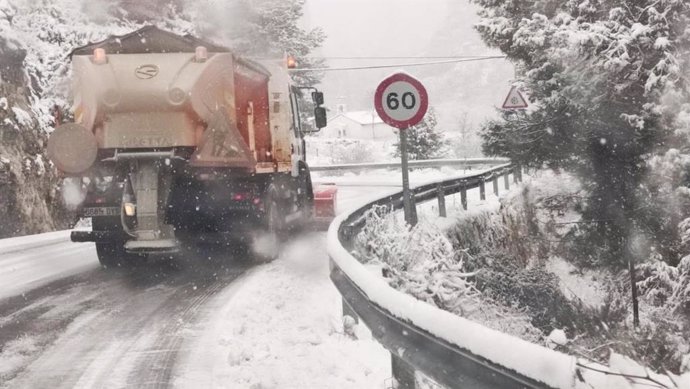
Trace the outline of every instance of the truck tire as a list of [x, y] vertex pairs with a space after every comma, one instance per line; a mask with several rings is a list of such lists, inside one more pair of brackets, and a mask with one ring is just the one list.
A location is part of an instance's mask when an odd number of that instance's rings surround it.
[[313, 186], [310, 173], [308, 166], [305, 163], [300, 166], [300, 173], [298, 183], [301, 190], [301, 194], [298, 199], [298, 203], [303, 216], [302, 217], [302, 227], [312, 227], [314, 214], [314, 199]]
[[251, 243], [250, 253], [253, 261], [260, 263], [267, 263], [276, 259], [279, 254], [279, 248], [281, 237], [284, 233], [284, 219], [281, 218], [279, 206], [273, 194], [268, 196], [267, 208], [263, 227], [252, 236]]
[[109, 243], [96, 243], [96, 249], [99, 261], [102, 267], [109, 270], [120, 268], [128, 268], [133, 266], [137, 261], [137, 259], [143, 259], [140, 256], [128, 253], [125, 251], [122, 243]]

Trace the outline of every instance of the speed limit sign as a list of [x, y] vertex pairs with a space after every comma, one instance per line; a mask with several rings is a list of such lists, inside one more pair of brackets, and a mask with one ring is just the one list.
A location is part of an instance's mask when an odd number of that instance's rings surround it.
[[405, 73], [400, 72], [389, 76], [380, 83], [375, 92], [375, 107], [378, 114], [383, 121], [389, 125], [399, 129], [400, 142], [399, 144], [400, 150], [404, 209], [405, 221], [413, 227], [417, 222], [416, 208], [409, 184], [408, 158], [407, 151], [407, 129], [421, 122], [428, 110], [428, 96], [426, 90], [420, 81]]
[[428, 96], [426, 90], [420, 81], [405, 73], [396, 73], [383, 80], [376, 89], [375, 98], [375, 107], [378, 114], [385, 123], [402, 130], [417, 124], [422, 120], [428, 109]]

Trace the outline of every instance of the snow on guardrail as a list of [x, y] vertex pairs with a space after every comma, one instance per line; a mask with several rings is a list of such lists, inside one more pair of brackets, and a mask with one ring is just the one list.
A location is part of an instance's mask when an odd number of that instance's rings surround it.
[[[327, 248], [333, 267], [331, 278], [341, 292], [344, 300], [358, 314], [357, 304], [366, 304], [360, 311], [367, 312], [369, 320], [373, 315], [390, 320], [378, 320], [372, 331], [377, 339], [391, 352], [393, 358], [408, 359], [412, 367], [424, 366], [419, 371], [433, 378], [441, 377], [452, 388], [465, 387], [473, 381], [477, 387], [492, 388], [501, 382], [508, 387], [540, 387], [574, 389], [586, 388], [601, 389], [656, 387], [665, 388], [690, 388], [690, 373], [679, 376], [655, 374], [626, 357], [614, 354], [608, 366], [565, 354], [489, 328], [433, 306], [389, 286], [386, 281], [366, 267], [349, 252], [342, 240], [352, 239], [361, 226], [364, 213], [374, 205], [390, 204], [399, 209], [401, 192], [378, 198], [361, 207], [342, 213], [332, 222], [328, 231]], [[470, 189], [468, 182], [472, 182], [472, 188], [511, 172], [510, 167], [500, 166], [481, 173], [438, 183], [451, 186], [455, 183], [455, 192]], [[468, 382], [448, 381], [457, 376], [442, 368], [451, 356], [463, 366], [479, 366], [489, 373], [467, 372]], [[398, 327], [403, 327], [402, 336], [397, 338], [398, 345], [392, 347], [391, 334], [394, 328], [380, 328], [383, 323], [394, 323]], [[343, 282], [343, 277], [355, 287], [347, 289]], [[411, 340], [415, 334], [421, 334], [422, 342]], [[420, 363], [420, 355], [431, 360]], [[400, 346], [400, 338], [407, 345]], [[431, 351], [424, 353], [425, 346]]]
[[[508, 159], [500, 158], [469, 158], [465, 159], [446, 159], [422, 160], [408, 161], [409, 168], [423, 168], [430, 167], [453, 166], [469, 167], [485, 165], [497, 165], [509, 163]], [[400, 162], [379, 162], [375, 163], [339, 164], [315, 166], [309, 166], [310, 171], [326, 171], [349, 170], [382, 169], [387, 169], [400, 168]]]

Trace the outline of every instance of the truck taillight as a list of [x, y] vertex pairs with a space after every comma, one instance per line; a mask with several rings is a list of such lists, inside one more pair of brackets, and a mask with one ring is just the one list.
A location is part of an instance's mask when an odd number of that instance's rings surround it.
[[198, 62], [205, 62], [208, 58], [208, 52], [206, 47], [202, 46], [197, 46], [195, 49], [195, 61]]
[[102, 65], [107, 63], [107, 57], [105, 49], [101, 48], [96, 48], [93, 53], [92, 62], [97, 65]]

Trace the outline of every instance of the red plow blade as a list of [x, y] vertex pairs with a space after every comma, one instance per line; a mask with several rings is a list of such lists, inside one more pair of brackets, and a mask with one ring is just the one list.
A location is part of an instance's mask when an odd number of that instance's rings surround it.
[[337, 191], [337, 186], [334, 184], [319, 184], [314, 190], [314, 216], [315, 224], [321, 229], [327, 229], [329, 224], [335, 217], [336, 213]]

